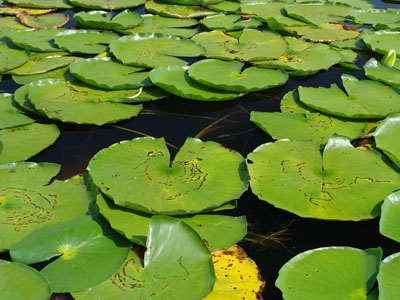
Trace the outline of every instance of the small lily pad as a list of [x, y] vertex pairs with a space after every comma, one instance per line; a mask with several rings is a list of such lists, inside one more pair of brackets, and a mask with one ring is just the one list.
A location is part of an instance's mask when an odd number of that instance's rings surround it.
[[4, 38], [0, 38], [0, 73], [3, 73], [7, 71], [18, 67], [24, 64], [29, 60], [30, 54], [26, 51], [15, 46]]
[[377, 80], [385, 83], [394, 87], [398, 89], [400, 89], [400, 70], [383, 64], [379, 62], [373, 58], [371, 58], [363, 67], [365, 71], [365, 76], [374, 80]]
[[400, 234], [399, 230], [400, 222], [400, 192], [397, 191], [387, 197], [381, 207], [382, 211], [379, 226], [379, 230], [382, 235], [398, 242], [400, 242]]
[[325, 42], [342, 41], [357, 38], [361, 33], [347, 25], [336, 23], [324, 23], [318, 26], [295, 26], [287, 27], [288, 30], [293, 31], [298, 35], [307, 40], [310, 40], [314, 42]]
[[396, 138], [400, 133], [400, 114], [395, 114], [387, 117], [376, 129], [373, 135], [376, 143], [376, 147], [384, 152], [396, 165], [400, 167], [400, 141]]
[[7, 0], [8, 3], [11, 3], [21, 7], [36, 8], [52, 8], [69, 9], [74, 7], [70, 4], [70, 1], [64, 0]]
[[219, 14], [217, 15], [209, 16], [201, 20], [200, 24], [204, 26], [210, 30], [216, 30], [218, 29], [230, 31], [248, 29], [255, 29], [262, 26], [263, 23], [259, 20], [255, 18], [244, 19], [240, 16], [236, 15], [231, 15]]
[[0, 143], [2, 146], [0, 150], [0, 164], [15, 162], [28, 159], [34, 156], [54, 143], [60, 135], [60, 132], [55, 124], [48, 124], [50, 125], [34, 123], [33, 124], [0, 130]]
[[68, 0], [69, 2], [75, 6], [77, 6], [92, 9], [118, 10], [120, 9], [131, 8], [139, 6], [145, 3], [145, 0], [111, 0], [113, 1], [105, 0]]
[[381, 248], [361, 250], [356, 248], [344, 247], [326, 247], [306, 251], [297, 255], [289, 261], [280, 269], [278, 278], [275, 284], [282, 291], [284, 300], [307, 300], [311, 299], [330, 300], [367, 299], [367, 295], [372, 289], [376, 281], [376, 276], [378, 272], [382, 253]]
[[0, 95], [0, 116], [1, 114], [0, 123], [0, 129], [10, 128], [30, 124], [35, 121], [29, 117], [25, 115], [18, 109], [16, 104], [13, 100], [13, 95], [11, 94], [4, 93]]
[[190, 18], [194, 18], [203, 17], [216, 14], [218, 13], [216, 12], [201, 6], [191, 6], [171, 4], [160, 0], [151, 0], [147, 1], [145, 5], [146, 11], [166, 17], [181, 18], [185, 19]]
[[66, 80], [69, 74], [69, 67], [63, 67], [65, 68], [61, 68], [46, 72], [33, 75], [12, 75], [12, 79], [17, 83], [23, 85], [25, 85], [35, 81], [46, 79], [64, 79]]
[[[89, 173], [98, 187], [118, 205], [138, 211], [149, 213], [173, 214], [178, 215], [196, 213], [202, 211], [209, 211], [238, 198], [247, 188], [247, 176], [244, 168], [243, 159], [239, 153], [231, 151], [214, 142], [203, 142], [197, 139], [188, 138], [172, 163], [164, 139], [144, 138], [138, 138], [116, 144], [99, 152], [93, 157], [88, 166]], [[125, 189], [120, 189], [122, 184]], [[149, 188], [143, 189], [143, 185]]]
[[47, 277], [54, 292], [71, 292], [78, 291], [92, 287], [111, 277], [113, 273], [119, 269], [128, 255], [131, 244], [111, 229], [107, 223], [99, 216], [81, 216], [65, 222], [50, 225], [41, 228], [31, 233], [10, 249], [10, 255], [14, 261], [30, 264], [36, 263], [48, 260], [52, 258], [56, 258], [56, 260], [46, 265], [40, 272]]
[[[164, 66], [182, 66], [187, 64], [187, 62], [177, 57], [196, 57], [201, 55], [205, 52], [203, 48], [192, 41], [168, 35], [154, 33], [150, 34], [147, 33], [143, 34], [140, 33], [122, 37], [110, 44], [110, 52], [119, 60], [124, 64], [153, 68]], [[135, 51], [130, 50], [135, 48]]]
[[363, 40], [368, 47], [374, 51], [381, 54], [385, 55], [388, 51], [393, 49], [397, 52], [397, 56], [400, 57], [400, 31], [396, 31], [380, 30], [381, 31], [376, 31], [368, 33], [363, 36]]
[[379, 289], [379, 299], [384, 300], [395, 300], [400, 298], [400, 292], [398, 288], [398, 280], [400, 276], [400, 253], [396, 253], [387, 257], [381, 262], [379, 272], [377, 277], [378, 281]]
[[9, 30], [22, 30], [27, 29], [27, 27], [18, 22], [18, 19], [14, 17], [4, 17], [0, 18], [0, 37], [2, 37], [2, 31]]
[[189, 77], [188, 72], [188, 67], [172, 66], [174, 67], [162, 67], [154, 69], [150, 72], [150, 78], [153, 83], [168, 92], [183, 98], [200, 101], [220, 101], [236, 99], [246, 94], [243, 93], [227, 92], [228, 91], [218, 90], [201, 84]]
[[56, 28], [61, 27], [66, 24], [69, 20], [69, 16], [66, 14], [56, 13], [52, 13], [54, 14], [38, 15], [34, 15], [20, 14], [17, 16], [21, 23], [26, 26], [28, 27], [35, 28]]
[[57, 46], [72, 53], [95, 54], [103, 52], [107, 49], [107, 45], [111, 42], [119, 38], [117, 34], [110, 32], [103, 32], [84, 30], [68, 30], [58, 34], [57, 34], [54, 41]]
[[206, 86], [217, 89], [234, 92], [250, 92], [263, 90], [285, 84], [288, 79], [288, 75], [284, 72], [280, 70], [271, 70], [254, 67], [247, 68], [243, 70], [244, 64], [237, 61], [224, 61], [213, 59], [207, 59], [198, 62], [190, 66], [188, 70], [188, 74], [190, 78]]
[[13, 299], [36, 300], [49, 300], [51, 296], [52, 292], [50, 288], [48, 280], [43, 275], [33, 268], [17, 262], [11, 262], [3, 260], [0, 260], [0, 281], [1, 297], [4, 299]]
[[[297, 141], [283, 140], [262, 145], [248, 155], [247, 162], [252, 190], [260, 199], [268, 202], [279, 208], [292, 212], [300, 216], [322, 219], [341, 220], [351, 220], [355, 221], [377, 217], [380, 213], [380, 204], [387, 195], [398, 189], [400, 179], [400, 175], [388, 165], [377, 151], [371, 150], [366, 151], [353, 148], [349, 140], [343, 137], [334, 136], [328, 141], [321, 158], [320, 145], [306, 141]], [[266, 177], [266, 172], [271, 175]]]
[[152, 84], [149, 78], [149, 72], [139, 72], [145, 69], [131, 66], [126, 66], [108, 57], [103, 58], [91, 58], [74, 63], [70, 65], [70, 71], [75, 77], [88, 84], [96, 87], [113, 90], [122, 89], [136, 89], [145, 86], [151, 86]]
[[78, 13], [74, 15], [74, 18], [81, 24], [87, 27], [92, 28], [102, 29], [109, 30], [116, 30], [116, 31], [129, 29], [135, 27], [139, 25], [143, 22], [143, 18], [139, 13], [132, 11], [126, 10], [120, 13], [113, 17], [112, 12], [108, 12], [99, 10], [101, 11], [89, 11], [87, 12], [83, 11]]

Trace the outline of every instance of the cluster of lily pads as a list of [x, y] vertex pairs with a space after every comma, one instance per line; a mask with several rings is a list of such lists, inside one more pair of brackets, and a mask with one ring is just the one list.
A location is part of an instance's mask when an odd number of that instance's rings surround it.
[[[0, 260], [0, 295], [8, 299], [49, 299], [52, 293], [70, 292], [77, 299], [254, 299], [264, 286], [255, 265], [236, 244], [247, 234], [246, 218], [219, 215], [218, 211], [235, 208], [240, 197], [250, 187], [259, 199], [303, 217], [329, 220], [358, 221], [380, 216], [380, 233], [400, 243], [400, 172], [400, 144], [395, 138], [400, 130], [400, 11], [375, 9], [365, 0], [318, 1], [311, 3], [296, 1], [149, 0], [140, 0], [10, 0], [0, 8], [0, 40], [0, 76], [10, 76], [20, 87], [12, 94], [0, 94], [0, 252], [9, 251], [12, 262]], [[250, 93], [284, 85], [290, 77], [307, 76], [337, 65], [355, 70], [356, 51], [373, 51], [384, 59], [371, 58], [364, 66], [366, 79], [360, 80], [348, 74], [341, 76], [345, 91], [336, 85], [326, 88], [301, 87], [288, 93], [281, 101], [281, 113], [251, 112], [251, 121], [277, 141], [261, 145], [245, 158], [217, 143], [188, 138], [173, 160], [163, 139], [140, 138], [115, 144], [97, 153], [91, 160], [86, 173], [65, 181], [53, 180], [61, 168], [57, 164], [24, 162], [55, 142], [61, 132], [49, 120], [78, 124], [104, 125], [138, 116], [145, 102], [164, 99], [172, 95], [196, 101], [222, 101], [236, 99]], [[331, 247], [312, 250], [298, 255], [283, 266], [276, 284], [282, 290], [284, 299], [399, 299], [400, 289], [396, 286], [400, 272], [399, 252], [382, 260], [381, 250]], [[68, 15], [53, 10], [82, 8], [73, 17], [80, 29], [61, 28], [69, 21]], [[374, 138], [375, 144], [368, 149], [353, 146], [352, 141], [361, 137]], [[144, 4], [148, 14], [141, 15], [131, 9]], [[41, 262], [48, 264], [39, 272], [28, 266]], [[380, 289], [373, 289], [377, 278]]]

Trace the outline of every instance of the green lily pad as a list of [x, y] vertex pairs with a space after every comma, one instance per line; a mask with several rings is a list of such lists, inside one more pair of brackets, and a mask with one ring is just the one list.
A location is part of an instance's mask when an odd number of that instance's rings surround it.
[[105, 0], [68, 0], [69, 2], [75, 6], [77, 6], [92, 9], [118, 10], [120, 9], [131, 8], [139, 6], [145, 3], [145, 0], [111, 0], [113, 1]]
[[240, 8], [240, 2], [236, 1], [231, 1], [227, 0], [229, 1], [224, 1], [214, 4], [206, 4], [205, 6], [209, 9], [216, 12], [232, 13], [233, 14], [238, 13]]
[[400, 70], [390, 67], [379, 62], [373, 58], [371, 58], [363, 67], [365, 71], [365, 76], [374, 80], [377, 80], [385, 83], [394, 87], [398, 89], [400, 89]]
[[39, 15], [31, 15], [21, 14], [17, 16], [21, 23], [26, 26], [28, 27], [35, 28], [56, 28], [61, 27], [66, 24], [69, 20], [69, 16], [67, 14], [55, 13], [51, 13], [53, 14]]
[[2, 165], [0, 167], [0, 176], [1, 180], [0, 187], [0, 213], [1, 217], [0, 226], [0, 251], [8, 249], [30, 233], [37, 229], [48, 225], [73, 219], [78, 216], [82, 216], [88, 213], [90, 204], [95, 201], [95, 194], [96, 190], [91, 186], [86, 184], [87, 180], [81, 176], [77, 176], [65, 181], [56, 180], [49, 185], [52, 178], [57, 175], [61, 166], [57, 164], [20, 162]]
[[52, 124], [47, 125], [43, 124], [33, 123], [33, 124], [7, 129], [0, 130], [0, 144], [2, 144], [2, 148], [0, 150], [0, 164], [15, 162], [29, 159], [45, 149], [54, 143], [61, 134], [56, 125]]
[[[178, 217], [198, 233], [205, 243], [208, 248], [212, 251], [219, 249], [227, 249], [241, 240], [247, 234], [247, 226], [246, 217], [236, 217], [217, 215], [207, 215], [200, 214], [186, 217]], [[133, 242], [143, 246], [146, 246], [147, 235], [151, 218], [151, 215], [144, 214], [127, 209], [118, 206], [101, 194], [97, 196], [97, 204], [103, 217], [110, 223], [111, 227]]]
[[132, 105], [120, 103], [111, 103], [114, 102], [133, 102], [141, 94], [135, 90], [109, 91], [99, 90], [74, 82], [54, 79], [49, 79], [31, 83], [27, 96], [35, 109], [49, 118], [65, 122], [81, 124], [91, 124], [100, 126], [105, 124], [131, 118], [138, 115], [142, 108], [142, 105]]
[[33, 75], [12, 75], [12, 79], [17, 83], [23, 85], [28, 84], [35, 81], [52, 78], [53, 79], [64, 79], [66, 80], [69, 74], [69, 67], [63, 67], [65, 68], [60, 68], [50, 71]]
[[325, 2], [331, 3], [329, 2], [343, 4], [353, 6], [351, 7], [362, 9], [369, 9], [374, 7], [374, 5], [368, 1], [366, 0], [329, 0]]
[[331, 300], [367, 299], [367, 295], [372, 289], [375, 283], [382, 254], [381, 248], [361, 250], [356, 248], [346, 247], [326, 247], [306, 251], [297, 255], [289, 261], [280, 269], [278, 278], [275, 284], [282, 291], [284, 300], [308, 300], [310, 299]]
[[18, 243], [11, 247], [10, 254], [14, 261], [30, 264], [46, 261], [52, 258], [58, 258], [45, 266], [40, 272], [47, 277], [54, 292], [71, 292], [83, 290], [94, 286], [110, 278], [121, 266], [128, 255], [131, 244], [110, 228], [104, 220], [98, 216], [80, 216], [66, 222], [54, 224], [38, 229], [27, 236]]
[[68, 30], [58, 34], [57, 34], [54, 41], [57, 46], [72, 53], [95, 54], [103, 52], [107, 49], [107, 45], [111, 42], [119, 38], [117, 34], [110, 32], [103, 32], [84, 30]]
[[251, 111], [250, 120], [273, 138], [276, 139], [282, 139], [287, 138], [293, 140], [310, 140], [319, 145], [323, 145], [327, 143], [330, 137], [334, 134], [338, 134], [353, 139], [357, 138], [365, 132], [366, 123], [343, 120], [327, 116], [317, 113], [285, 113], [273, 112], [275, 113]]
[[244, 29], [240, 37], [237, 39], [224, 33], [223, 31], [217, 30], [209, 32], [203, 32], [196, 35], [192, 38], [192, 40], [206, 49], [206, 57], [232, 60], [235, 59], [245, 61], [257, 61], [277, 58], [286, 52], [288, 48], [286, 41], [279, 35], [275, 33], [267, 31], [259, 31], [252, 29]]
[[145, 7], [148, 12], [156, 14], [167, 17], [180, 18], [186, 19], [189, 18], [197, 18], [217, 14], [216, 12], [201, 6], [192, 6], [180, 5], [172, 4], [158, 0], [150, 0], [145, 3]]
[[212, 289], [216, 279], [211, 254], [197, 233], [182, 221], [166, 216], [154, 216], [150, 221], [149, 237], [147, 241], [147, 250], [144, 256], [144, 263], [143, 267], [140, 258], [132, 251], [127, 259], [119, 270], [108, 280], [95, 287], [79, 293], [73, 293], [75, 300], [116, 299], [122, 300], [135, 299], [152, 299], [156, 300], [169, 299], [185, 299], [189, 297], [195, 299], [203, 299]]
[[64, 28], [49, 28], [47, 29], [31, 29], [11, 31], [7, 31], [5, 35], [14, 44], [19, 47], [29, 50], [39, 52], [47, 52], [64, 51], [58, 48], [54, 43], [54, 39], [56, 35], [67, 30]]
[[74, 18], [81, 24], [87, 27], [92, 28], [102, 29], [109, 30], [124, 30], [129, 29], [135, 27], [139, 25], [143, 22], [143, 18], [139, 13], [132, 11], [126, 10], [120, 13], [113, 17], [112, 12], [108, 12], [99, 10], [101, 11], [89, 11], [87, 12], [83, 11], [78, 13], [74, 15]]
[[[119, 60], [124, 64], [153, 68], [164, 66], [182, 66], [187, 64], [187, 62], [177, 57], [196, 57], [201, 55], [205, 52], [203, 48], [192, 41], [168, 35], [154, 33], [150, 34], [139, 34], [128, 35], [110, 43], [110, 52]], [[135, 48], [135, 52], [131, 50]]]
[[359, 10], [352, 12], [351, 17], [354, 21], [360, 24], [370, 24], [379, 29], [393, 29], [400, 26], [400, 11], [393, 11], [381, 9], [369, 9], [367, 10]]
[[3, 260], [0, 260], [0, 281], [1, 297], [4, 299], [13, 299], [36, 300], [49, 300], [52, 293], [47, 279], [35, 269], [33, 268], [17, 262], [11, 262]]
[[398, 191], [387, 197], [382, 205], [381, 209], [382, 211], [379, 226], [379, 230], [382, 235], [398, 242], [400, 242], [400, 234], [399, 230], [400, 220], [400, 192]]
[[152, 84], [149, 78], [149, 72], [138, 72], [144, 70], [143, 68], [128, 66], [126, 66], [108, 57], [104, 58], [91, 58], [74, 63], [70, 65], [70, 71], [75, 77], [88, 84], [96, 87], [113, 90], [116, 89], [136, 89], [145, 86], [151, 86]]
[[335, 41], [329, 44], [331, 45], [331, 46], [342, 49], [348, 49], [364, 51], [369, 50], [369, 49], [363, 40], [364, 35], [365, 35], [369, 32], [371, 32], [371, 30], [366, 28], [360, 28], [356, 29], [361, 32], [359, 36], [353, 39], [341, 41]]
[[296, 89], [285, 94], [282, 99], [280, 104], [280, 108], [282, 113], [300, 113], [302, 114], [307, 113], [311, 113], [318, 112], [300, 102], [298, 98], [298, 93], [297, 89]]
[[357, 38], [361, 33], [347, 25], [336, 23], [324, 23], [318, 26], [295, 26], [287, 27], [288, 30], [293, 31], [298, 35], [307, 40], [310, 40], [314, 42], [325, 42], [342, 41]]
[[27, 29], [27, 27], [18, 22], [18, 19], [14, 17], [4, 17], [0, 18], [0, 36], [2, 32], [2, 31], [9, 30], [22, 30]]
[[374, 51], [381, 54], [385, 55], [388, 51], [393, 49], [397, 52], [397, 56], [400, 57], [400, 31], [396, 31], [380, 30], [381, 31], [376, 31], [368, 33], [363, 36], [363, 40], [368, 47]]
[[[97, 186], [118, 205], [124, 207], [143, 212], [182, 215], [212, 210], [239, 197], [248, 188], [247, 175], [244, 169], [244, 161], [239, 153], [229, 150], [214, 142], [203, 142], [197, 139], [188, 138], [172, 163], [163, 138], [158, 139], [150, 138], [138, 138], [130, 141], [123, 142], [102, 150], [93, 157], [88, 166], [89, 172]], [[125, 189], [120, 189], [122, 184]]]
[[400, 275], [400, 253], [396, 253], [387, 257], [382, 261], [380, 265], [380, 269], [377, 277], [379, 286], [379, 299], [384, 300], [395, 300], [400, 298], [400, 292], [398, 288], [398, 279]]
[[68, 9], [73, 7], [70, 3], [70, 1], [64, 0], [7, 0], [8, 3], [11, 3], [21, 7], [36, 8], [53, 8]]
[[243, 70], [244, 64], [237, 61], [224, 61], [213, 59], [207, 59], [198, 62], [190, 66], [188, 73], [189, 77], [203, 85], [217, 89], [234, 92], [247, 92], [258, 91], [282, 85], [286, 83], [288, 79], [288, 75], [284, 72], [280, 70], [271, 70], [254, 67], [247, 68]]
[[248, 29], [255, 29], [262, 26], [263, 23], [259, 20], [255, 18], [244, 19], [240, 16], [236, 15], [231, 15], [219, 14], [217, 15], [209, 16], [201, 20], [200, 24], [204, 26], [210, 30], [214, 30], [218, 29], [230, 31]]
[[58, 52], [52, 53], [46, 52], [48, 53], [31, 53], [29, 59], [26, 63], [19, 67], [8, 71], [7, 74], [19, 75], [23, 76], [30, 75], [45, 73], [49, 71], [53, 70], [67, 66], [72, 63], [83, 59], [79, 57], [70, 56], [66, 56], [67, 53]]
[[136, 27], [130, 29], [124, 30], [117, 30], [125, 34], [146, 33], [157, 33], [170, 35], [185, 38], [189, 38], [198, 33], [197, 27], [198, 23], [195, 19], [181, 19], [162, 17], [157, 15], [145, 14], [147, 15], [142, 15], [143, 19], [143, 23]]
[[153, 83], [168, 92], [177, 96], [188, 99], [200, 101], [217, 101], [232, 100], [240, 97], [244, 95], [244, 93], [229, 92], [212, 88], [201, 84], [190, 78], [187, 71], [190, 67], [171, 66], [173, 67], [162, 67], [154, 69], [150, 72], [150, 78]]
[[0, 129], [10, 128], [30, 124], [34, 122], [34, 120], [27, 116], [21, 113], [16, 106], [16, 104], [13, 100], [13, 95], [11, 94], [4, 93], [0, 95], [0, 116], [1, 114], [0, 123]]
[[35, 114], [40, 114], [40, 113], [36, 111], [34, 107], [32, 105], [28, 97], [28, 94], [30, 86], [27, 84], [23, 86], [22, 86], [15, 91], [13, 99], [18, 105], [19, 106], [26, 111]]
[[400, 114], [395, 114], [387, 117], [376, 129], [374, 133], [375, 143], [376, 141], [376, 147], [384, 152], [396, 165], [400, 167], [400, 141], [395, 137], [399, 135], [400, 131]]
[[27, 51], [18, 48], [4, 38], [0, 39], [0, 73], [3, 73], [7, 71], [18, 67], [24, 64], [28, 61], [30, 55]]
[[137, 98], [138, 100], [138, 102], [146, 102], [164, 99], [169, 97], [170, 95], [169, 93], [158, 87], [154, 85], [150, 87], [146, 87], [142, 88], [142, 90], [140, 94]]
[[[341, 220], [351, 220], [355, 221], [374, 218], [380, 214], [380, 205], [386, 196], [399, 188], [400, 175], [389, 166], [379, 153], [373, 150], [366, 151], [353, 148], [349, 140], [343, 137], [335, 136], [330, 138], [321, 156], [320, 145], [306, 141], [295, 141], [283, 140], [262, 145], [248, 155], [247, 163], [250, 177], [250, 183], [252, 190], [260, 199], [268, 202], [279, 208], [292, 212], [300, 216], [322, 219]], [[274, 176], [266, 176], [267, 171]]]

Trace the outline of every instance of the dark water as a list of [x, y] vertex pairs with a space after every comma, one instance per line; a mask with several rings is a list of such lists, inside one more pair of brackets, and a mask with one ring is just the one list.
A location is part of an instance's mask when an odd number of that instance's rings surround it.
[[[92, 156], [100, 150], [117, 142], [147, 135], [157, 137], [165, 137], [166, 141], [176, 147], [170, 147], [172, 155], [176, 154], [176, 148], [181, 147], [187, 137], [199, 137], [204, 140], [217, 141], [226, 147], [234, 149], [245, 156], [263, 143], [273, 140], [249, 121], [249, 113], [254, 110], [268, 112], [279, 111], [280, 100], [284, 94], [300, 85], [307, 86], [328, 86], [334, 83], [341, 85], [340, 77], [344, 72], [363, 79], [363, 71], [345, 71], [341, 69], [333, 69], [302, 79], [291, 79], [285, 86], [258, 93], [252, 94], [237, 100], [217, 103], [203, 103], [174, 97], [152, 103], [145, 104], [143, 113], [138, 117], [128, 121], [101, 127], [67, 125], [61, 123], [57, 123], [62, 133], [57, 143], [31, 160], [38, 162], [52, 162], [62, 164], [60, 179], [64, 179], [83, 172]], [[235, 215], [246, 215], [249, 225], [249, 231], [263, 236], [285, 231], [279, 242], [270, 241], [260, 245], [248, 242], [240, 243], [257, 264], [266, 282], [266, 286], [263, 295], [264, 299], [281, 300], [281, 292], [273, 285], [283, 264], [295, 255], [306, 250], [326, 246], [349, 246], [361, 248], [383, 247], [384, 257], [400, 250], [400, 244], [390, 241], [379, 234], [377, 220], [358, 222], [333, 222], [305, 219], [275, 208], [267, 203], [259, 200], [249, 190], [240, 198], [238, 207], [226, 214]], [[0, 84], [0, 90], [12, 93], [18, 86], [6, 77]], [[400, 9], [400, 4], [373, 1], [377, 8], [395, 7]], [[368, 58], [368, 54], [363, 54], [358, 57], [357, 64], [361, 67]], [[74, 22], [67, 24], [73, 26]]]

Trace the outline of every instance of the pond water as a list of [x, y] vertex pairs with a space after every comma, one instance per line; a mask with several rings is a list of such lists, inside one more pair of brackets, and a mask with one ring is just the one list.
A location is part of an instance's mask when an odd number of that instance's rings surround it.
[[[57, 123], [61, 131], [61, 135], [58, 141], [48, 149], [32, 159], [36, 162], [51, 162], [63, 164], [58, 179], [65, 179], [77, 174], [84, 172], [90, 159], [100, 150], [117, 142], [143, 136], [164, 137], [169, 144], [172, 156], [176, 153], [176, 149], [181, 147], [187, 137], [197, 137], [207, 141], [217, 141], [226, 147], [234, 149], [245, 156], [262, 144], [273, 140], [249, 121], [249, 115], [252, 110], [268, 112], [279, 111], [280, 100], [284, 94], [300, 86], [322, 86], [327, 87], [334, 83], [341, 85], [340, 77], [344, 72], [363, 79], [363, 72], [338, 69], [333, 69], [299, 80], [290, 79], [286, 85], [263, 92], [254, 93], [237, 100], [217, 103], [206, 103], [187, 100], [175, 97], [151, 103], [146, 103], [140, 116], [131, 120], [101, 127], [77, 126]], [[249, 191], [240, 198], [238, 207], [234, 210], [225, 212], [230, 215], [246, 215], [250, 232], [271, 237], [261, 245], [246, 241], [240, 244], [259, 267], [266, 284], [263, 294], [264, 299], [275, 300], [281, 299], [281, 292], [273, 285], [283, 264], [295, 255], [306, 250], [326, 246], [349, 246], [361, 248], [382, 247], [385, 257], [400, 250], [400, 245], [380, 235], [378, 229], [378, 220], [355, 222], [333, 222], [305, 219], [275, 208], [258, 198]], [[18, 86], [9, 77], [4, 77], [0, 85], [1, 92], [13, 93]], [[400, 8], [400, 4], [377, 1], [372, 1], [377, 8]], [[357, 59], [357, 64], [360, 68], [370, 57], [363, 52]], [[75, 26], [73, 18], [66, 26], [71, 28]]]

